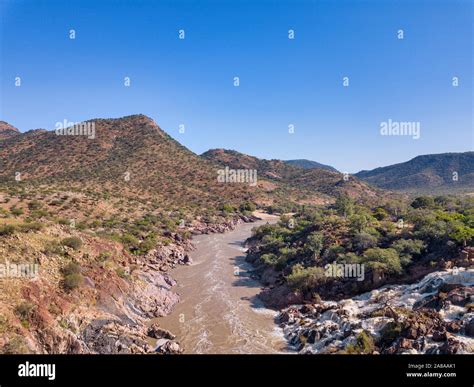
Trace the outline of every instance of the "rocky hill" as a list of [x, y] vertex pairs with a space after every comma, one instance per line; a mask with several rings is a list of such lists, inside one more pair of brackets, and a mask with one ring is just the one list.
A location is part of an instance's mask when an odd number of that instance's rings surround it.
[[12, 137], [17, 135], [20, 134], [19, 130], [13, 126], [4, 121], [0, 121], [0, 141], [4, 139]]
[[297, 200], [315, 203], [325, 203], [333, 201], [335, 197], [343, 194], [353, 198], [364, 200], [376, 199], [382, 197], [384, 193], [349, 175], [345, 176], [339, 172], [318, 168], [301, 168], [280, 160], [269, 160], [261, 159], [232, 150], [218, 149], [212, 149], [201, 155], [202, 157], [233, 169], [254, 169], [258, 171], [258, 176], [272, 183], [287, 196]]

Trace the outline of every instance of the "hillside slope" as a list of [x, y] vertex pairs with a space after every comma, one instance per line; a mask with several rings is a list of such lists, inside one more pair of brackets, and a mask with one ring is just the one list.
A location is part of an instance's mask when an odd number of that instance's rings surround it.
[[336, 197], [343, 194], [356, 199], [365, 200], [376, 199], [386, 194], [381, 191], [371, 187], [358, 179], [348, 175], [345, 179], [343, 174], [319, 168], [305, 169], [296, 166], [290, 165], [286, 162], [281, 160], [271, 160], [259, 159], [255, 157], [240, 153], [234, 150], [212, 149], [201, 155], [202, 157], [233, 169], [254, 169], [258, 171], [258, 176], [276, 185], [287, 197], [291, 197], [295, 200], [306, 200], [316, 202], [319, 200], [327, 203], [331, 201]]
[[335, 172], [339, 172], [334, 167], [320, 163], [315, 161], [304, 159], [297, 159], [293, 160], [285, 160], [285, 163], [298, 167], [305, 169], [309, 169], [318, 168], [327, 170]]
[[354, 175], [374, 186], [386, 189], [408, 191], [429, 191], [435, 189], [439, 190], [474, 189], [474, 152], [465, 152], [463, 153], [453, 153], [433, 154], [418, 156], [406, 162], [379, 168], [369, 171], [361, 171]]
[[4, 121], [0, 121], [0, 141], [7, 138], [13, 137], [20, 134], [19, 130], [13, 126]]

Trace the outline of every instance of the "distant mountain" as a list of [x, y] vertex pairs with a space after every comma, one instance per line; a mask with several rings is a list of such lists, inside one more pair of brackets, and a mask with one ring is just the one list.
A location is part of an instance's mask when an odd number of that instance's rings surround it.
[[460, 190], [458, 189], [469, 190], [474, 189], [474, 152], [466, 152], [462, 153], [451, 153], [433, 154], [418, 156], [406, 162], [378, 168], [370, 171], [361, 171], [354, 175], [374, 186], [386, 189], [405, 191], [422, 192], [433, 192], [434, 189], [439, 192], [445, 192]]
[[322, 202], [330, 201], [340, 194], [344, 194], [354, 198], [365, 199], [380, 197], [382, 193], [352, 176], [345, 178], [342, 173], [320, 168], [306, 169], [292, 165], [282, 160], [269, 160], [261, 159], [232, 150], [220, 149], [213, 149], [201, 154], [202, 157], [233, 169], [257, 169], [259, 179], [264, 179], [274, 185], [274, 191], [279, 191], [288, 199], [299, 201]]
[[15, 136], [19, 134], [20, 134], [19, 130], [13, 126], [4, 121], [0, 121], [0, 140], [1, 140]]
[[311, 160], [303, 159], [296, 159], [294, 160], [289, 160], [283, 161], [286, 163], [300, 168], [307, 169], [311, 169], [318, 168], [327, 170], [335, 172], [339, 172], [334, 167], [316, 162]]

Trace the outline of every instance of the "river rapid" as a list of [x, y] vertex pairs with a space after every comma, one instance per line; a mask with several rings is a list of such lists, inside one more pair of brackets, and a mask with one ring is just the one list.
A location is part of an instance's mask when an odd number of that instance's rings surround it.
[[258, 354], [287, 352], [287, 344], [281, 328], [274, 322], [277, 312], [265, 308], [257, 296], [261, 289], [260, 282], [251, 275], [252, 266], [245, 261], [245, 240], [250, 237], [252, 228], [269, 222], [274, 223], [279, 218], [264, 214], [264, 219], [256, 222], [239, 224], [234, 230], [221, 234], [199, 235], [192, 239], [196, 249], [189, 254], [193, 263], [189, 266], [179, 266], [170, 273], [178, 283], [173, 290], [179, 294], [180, 301], [171, 314], [156, 320], [160, 326], [174, 333], [185, 353], [202, 354]]

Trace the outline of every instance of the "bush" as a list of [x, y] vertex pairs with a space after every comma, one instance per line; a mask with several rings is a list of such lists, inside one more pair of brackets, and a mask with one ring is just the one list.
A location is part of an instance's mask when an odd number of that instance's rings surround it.
[[37, 200], [32, 200], [28, 205], [29, 210], [33, 211], [38, 210], [42, 207], [42, 204]]
[[47, 241], [45, 244], [43, 251], [43, 253], [49, 256], [52, 255], [59, 255], [63, 254], [64, 251], [61, 245], [56, 241]]
[[403, 265], [408, 264], [411, 260], [413, 255], [420, 255], [422, 251], [426, 246], [421, 240], [404, 239], [400, 239], [394, 242], [393, 242], [391, 247], [397, 251], [400, 256], [401, 261]]
[[336, 210], [338, 214], [346, 218], [347, 217], [352, 215], [354, 211], [354, 203], [352, 199], [345, 195], [340, 195], [336, 200], [334, 207]]
[[368, 226], [369, 222], [368, 216], [364, 214], [355, 214], [351, 216], [350, 215], [349, 221], [350, 219], [350, 225], [352, 232], [356, 233], [360, 233]]
[[375, 348], [374, 340], [372, 336], [366, 331], [362, 331], [357, 335], [355, 343], [347, 345], [346, 349], [345, 349], [344, 353], [349, 354], [370, 354], [374, 352]]
[[16, 230], [16, 227], [13, 225], [3, 225], [5, 226], [0, 226], [0, 236], [6, 236], [14, 234]]
[[62, 245], [65, 246], [72, 248], [75, 250], [77, 250], [81, 248], [82, 246], [82, 240], [78, 237], [69, 237], [62, 240]]
[[244, 202], [240, 207], [240, 211], [244, 212], [247, 211], [252, 212], [256, 210], [256, 207], [254, 203], [250, 202]]
[[25, 212], [22, 209], [14, 207], [13, 206], [10, 210], [11, 214], [15, 216], [19, 216], [23, 214]]
[[374, 212], [374, 215], [373, 215], [377, 220], [381, 221], [386, 219], [389, 217], [389, 213], [383, 208], [382, 207], [378, 207]]
[[62, 268], [61, 273], [62, 271], [63, 276], [67, 277], [66, 276], [74, 274], [80, 274], [81, 272], [81, 268], [79, 264], [72, 262]]
[[31, 317], [33, 313], [35, 307], [32, 303], [26, 302], [24, 302], [20, 304], [15, 308], [15, 314], [23, 321], [28, 321]]
[[324, 269], [319, 267], [313, 267], [305, 268], [300, 264], [296, 264], [292, 269], [292, 273], [286, 277], [289, 286], [296, 290], [300, 290], [306, 292], [325, 282], [326, 278]]
[[76, 289], [81, 284], [82, 280], [83, 279], [81, 274], [75, 273], [76, 274], [71, 274], [64, 277], [63, 284], [65, 289], [69, 291]]
[[381, 273], [394, 274], [398, 274], [402, 272], [402, 268], [399, 256], [396, 250], [392, 248], [385, 249], [381, 248], [372, 248], [367, 250], [364, 254], [362, 259], [362, 263], [367, 263], [369, 267], [373, 268], [375, 270], [383, 272]]
[[33, 222], [29, 223], [25, 223], [20, 225], [19, 227], [21, 232], [40, 231], [43, 227], [43, 225], [41, 223], [37, 222]]
[[411, 204], [411, 207], [415, 208], [433, 208], [435, 205], [434, 199], [432, 197], [428, 196], [419, 196], [421, 197], [417, 197]]
[[360, 232], [362, 233], [357, 233], [353, 238], [353, 247], [360, 252], [364, 251], [365, 250], [376, 246], [378, 241], [377, 237], [374, 236], [366, 232]]
[[221, 206], [221, 210], [226, 213], [230, 213], [235, 212], [235, 211], [234, 207], [228, 204], [224, 204]]
[[63, 287], [68, 291], [74, 290], [76, 288], [80, 285], [83, 279], [81, 272], [81, 268], [79, 264], [71, 262], [63, 268], [61, 271], [63, 275]]
[[129, 275], [124, 268], [120, 267], [116, 269], [116, 273], [120, 278], [124, 279], [128, 277]]
[[10, 354], [27, 354], [31, 353], [27, 346], [24, 338], [20, 336], [15, 336], [6, 343], [3, 347], [4, 348], [0, 348], [0, 353], [7, 355]]
[[305, 247], [309, 252], [315, 256], [319, 256], [320, 253], [323, 247], [323, 233], [314, 232], [310, 234], [309, 234], [306, 241], [305, 246]]
[[381, 329], [380, 334], [379, 345], [384, 346], [388, 346], [396, 339], [400, 336], [402, 329], [402, 325], [396, 322], [389, 322]]

